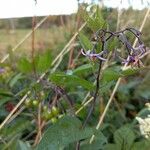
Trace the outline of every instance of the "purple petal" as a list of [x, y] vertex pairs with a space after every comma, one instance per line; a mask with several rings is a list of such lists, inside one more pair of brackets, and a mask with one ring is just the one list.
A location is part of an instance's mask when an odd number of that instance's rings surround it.
[[94, 57], [101, 56], [98, 54], [90, 54], [91, 58], [93, 56]]
[[3, 73], [4, 73], [5, 69], [1, 68], [0, 69], [0, 74]]
[[101, 60], [106, 61], [108, 59], [102, 58], [104, 57], [97, 56], [97, 58]]
[[136, 52], [137, 51], [139, 50], [139, 54], [135, 54], [137, 55], [141, 55], [140, 56], [144, 54], [146, 51], [145, 46], [146, 45], [142, 44], [135, 48]]

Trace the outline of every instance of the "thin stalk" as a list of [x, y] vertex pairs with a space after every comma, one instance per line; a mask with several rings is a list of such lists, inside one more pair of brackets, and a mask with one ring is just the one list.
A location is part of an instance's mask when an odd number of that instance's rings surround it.
[[39, 142], [42, 136], [42, 130], [41, 132], [42, 128], [42, 124], [41, 121], [42, 123], [41, 116], [41, 107], [42, 109], [41, 105], [42, 106], [40, 102], [38, 108], [37, 122], [38, 131], [35, 139], [34, 146], [36, 146]]
[[40, 132], [38, 132], [34, 142], [34, 145], [32, 146], [36, 146], [39, 142], [41, 139], [41, 132], [45, 125], [46, 124], [45, 121], [43, 121], [40, 126]]
[[76, 116], [83, 108], [84, 108], [91, 102], [93, 101], [93, 97], [92, 97], [82, 105], [75, 113]]
[[35, 33], [34, 29], [36, 25], [36, 17], [34, 17], [36, 16], [32, 17], [32, 45], [31, 43], [32, 48], [31, 53], [31, 57], [33, 69], [34, 74], [36, 77], [36, 70], [34, 57], [35, 53]]
[[92, 100], [92, 105], [87, 116], [83, 125], [83, 129], [85, 127], [94, 109], [95, 104], [97, 97], [99, 89], [100, 84], [99, 83], [100, 73], [102, 66], [102, 61], [100, 60], [98, 71], [97, 77], [96, 80], [96, 89], [94, 95], [93, 102]]

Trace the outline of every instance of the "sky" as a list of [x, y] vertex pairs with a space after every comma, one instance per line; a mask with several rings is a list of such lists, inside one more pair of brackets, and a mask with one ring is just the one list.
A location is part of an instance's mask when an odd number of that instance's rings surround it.
[[35, 1], [33, 0], [0, 0], [0, 18], [4, 18], [19, 17], [26, 17], [35, 15], [40, 16], [48, 15], [52, 14], [53, 15], [64, 14], [68, 14], [75, 13], [77, 10], [77, 4], [76, 0], [37, 0], [37, 4], [35, 6]]
[[132, 9], [139, 9], [140, 10], [146, 8], [144, 7], [148, 7], [148, 2], [150, 5], [150, 0], [122, 0], [122, 4], [121, 2], [120, 4], [121, 0], [105, 0], [104, 3], [105, 6], [109, 7], [118, 8], [116, 7], [122, 8], [126, 8], [126, 9], [131, 6], [134, 8]]
[[[0, 0], [0, 18], [9, 18], [24, 17], [35, 16], [33, 15], [40, 16], [50, 15], [69, 14], [74, 13], [77, 11], [78, 7], [77, 0], [37, 0], [37, 4], [36, 5], [34, 0]], [[121, 0], [103, 0], [105, 6], [109, 7], [118, 8], [116, 7], [123, 8], [128, 8], [129, 6], [129, 1], [131, 1], [131, 3], [135, 10], [136, 9], [142, 9], [147, 6], [148, 7], [147, 3], [149, 3], [150, 5], [150, 0], [123, 0], [122, 1], [122, 5], [120, 2]], [[92, 1], [90, 0], [81, 0], [89, 3]], [[144, 4], [142, 6], [141, 1], [143, 1]], [[97, 1], [98, 3], [98, 0], [94, 0]]]

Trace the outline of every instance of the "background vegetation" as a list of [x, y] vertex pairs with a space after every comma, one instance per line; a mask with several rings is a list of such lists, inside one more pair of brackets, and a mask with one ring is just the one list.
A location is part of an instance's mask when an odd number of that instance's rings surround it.
[[[94, 110], [85, 127], [83, 129], [83, 124], [92, 105], [92, 99], [95, 88], [95, 76], [97, 75], [98, 65], [97, 61], [92, 61], [81, 54], [81, 47], [88, 51], [93, 45], [93, 35], [98, 29], [106, 27], [112, 31], [120, 30], [129, 27], [133, 27], [139, 29], [148, 10], [146, 9], [141, 11], [129, 9], [127, 10], [120, 10], [104, 8], [100, 8], [93, 6], [89, 12], [85, 11], [86, 6], [84, 3], [79, 9], [77, 14], [69, 16], [52, 16], [48, 17], [46, 22], [37, 30], [13, 53], [12, 49], [33, 27], [33, 18], [13, 19], [13, 28], [8, 20], [0, 20], [0, 46], [1, 60], [8, 52], [9, 58], [0, 64], [0, 120], [1, 124], [0, 129], [0, 149], [17, 150], [26, 150], [30, 149], [45, 150], [58, 150], [62, 149], [69, 150], [75, 149], [88, 150], [148, 150], [150, 146], [149, 135], [150, 131], [147, 126], [147, 132], [143, 134], [139, 128], [139, 123], [135, 117], [139, 117], [146, 119], [150, 113], [149, 101], [150, 97], [150, 86], [149, 55], [146, 55], [142, 60], [145, 67], [131, 67], [124, 71], [121, 63], [117, 58], [113, 59], [112, 53], [115, 48], [122, 52], [126, 47], [113, 41], [109, 44], [110, 59], [102, 64], [102, 70], [100, 76], [100, 86]], [[122, 78], [119, 86], [111, 104], [104, 117], [103, 123], [98, 127], [97, 125], [102, 116], [117, 81], [121, 76]], [[150, 23], [149, 15], [142, 31], [142, 38], [148, 50], [150, 49], [150, 33], [149, 29]], [[36, 17], [36, 22], [38, 22], [44, 17]], [[129, 36], [130, 41], [134, 43], [132, 36]], [[94, 140], [91, 142], [92, 135], [94, 135]], [[13, 113], [9, 116], [13, 110]]]

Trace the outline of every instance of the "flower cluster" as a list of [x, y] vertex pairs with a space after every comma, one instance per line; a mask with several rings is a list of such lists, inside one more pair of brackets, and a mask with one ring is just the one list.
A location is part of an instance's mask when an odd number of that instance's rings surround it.
[[[118, 57], [123, 60], [122, 64], [123, 63], [127, 65], [131, 65], [140, 67], [141, 61], [142, 56], [146, 53], [146, 48], [144, 44], [141, 39], [141, 32], [133, 28], [127, 28], [125, 29], [117, 32], [113, 32], [102, 29], [98, 30], [95, 35], [96, 37], [96, 41], [97, 41], [95, 45], [94, 45], [92, 50], [88, 50], [86, 51], [82, 49], [81, 48], [81, 53], [85, 56], [91, 59], [92, 60], [96, 58], [102, 61], [105, 61], [106, 59], [107, 58], [103, 55], [107, 53], [107, 49], [106, 47], [108, 40], [112, 39], [113, 37], [118, 39], [125, 47], [125, 51], [126, 50], [128, 55], [126, 59], [125, 59], [120, 56]], [[126, 33], [128, 32], [132, 33], [135, 38], [137, 38], [137, 43], [136, 47], [133, 47], [128, 39]], [[96, 53], [95, 50], [96, 44], [100, 41], [102, 43], [102, 47], [100, 53]]]
[[143, 119], [139, 117], [136, 117], [136, 118], [139, 123], [140, 131], [142, 135], [146, 138], [150, 138], [150, 115], [148, 115], [147, 118]]

